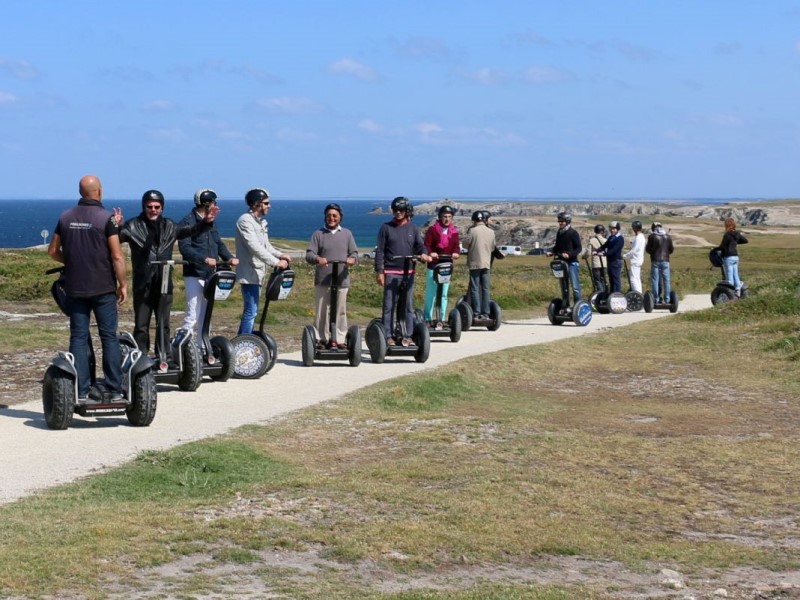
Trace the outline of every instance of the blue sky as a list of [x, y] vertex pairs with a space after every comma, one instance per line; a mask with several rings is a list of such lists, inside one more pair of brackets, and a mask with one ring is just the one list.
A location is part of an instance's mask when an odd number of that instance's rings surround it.
[[240, 198], [249, 187], [264, 186], [281, 198], [408, 197], [777, 198], [800, 196], [800, 3], [781, 0], [490, 1], [234, 0], [4, 0], [0, 60], [0, 173], [6, 183], [0, 197], [73, 197], [81, 174], [99, 174], [108, 198], [135, 198], [148, 188], [160, 188], [167, 197], [189, 198], [198, 187], [212, 187], [222, 198]]

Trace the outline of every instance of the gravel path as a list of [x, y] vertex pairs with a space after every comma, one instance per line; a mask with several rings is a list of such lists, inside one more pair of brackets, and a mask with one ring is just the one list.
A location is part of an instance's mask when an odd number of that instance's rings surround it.
[[[124, 463], [143, 451], [166, 449], [186, 442], [222, 434], [244, 424], [262, 423], [283, 414], [334, 398], [383, 380], [440, 367], [463, 358], [513, 347], [544, 343], [600, 331], [641, 321], [667, 317], [668, 311], [606, 315], [595, 314], [589, 326], [581, 328], [568, 324], [557, 328], [544, 319], [505, 322], [496, 333], [476, 328], [464, 333], [459, 343], [454, 344], [443, 338], [433, 338], [429, 361], [420, 365], [411, 358], [390, 359], [381, 365], [370, 364], [368, 352], [364, 349], [364, 362], [357, 368], [350, 367], [345, 361], [322, 363], [310, 368], [302, 366], [300, 352], [280, 356], [274, 369], [260, 380], [232, 380], [220, 384], [206, 379], [195, 393], [185, 393], [172, 386], [159, 386], [158, 410], [152, 425], [146, 428], [129, 427], [126, 417], [84, 418], [76, 415], [71, 428], [64, 431], [50, 431], [45, 424], [40, 402], [29, 402], [0, 409], [0, 443], [4, 463], [0, 471], [0, 504]], [[711, 307], [708, 294], [688, 296], [681, 301], [680, 312]]]

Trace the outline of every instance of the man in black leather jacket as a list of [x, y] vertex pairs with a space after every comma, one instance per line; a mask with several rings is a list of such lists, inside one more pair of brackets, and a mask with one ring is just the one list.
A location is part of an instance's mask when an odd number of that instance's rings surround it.
[[135, 218], [125, 222], [120, 231], [120, 242], [130, 244], [133, 280], [134, 338], [141, 351], [147, 353], [150, 347], [149, 332], [152, 314], [156, 313], [156, 327], [163, 323], [166, 329], [166, 339], [169, 339], [169, 316], [172, 304], [173, 283], [170, 277], [168, 292], [161, 310], [159, 308], [162, 266], [153, 264], [154, 261], [171, 260], [176, 240], [194, 235], [211, 227], [219, 209], [210, 210], [203, 220], [191, 226], [179, 226], [170, 219], [163, 217], [164, 197], [159, 190], [149, 190], [142, 196], [142, 213]]

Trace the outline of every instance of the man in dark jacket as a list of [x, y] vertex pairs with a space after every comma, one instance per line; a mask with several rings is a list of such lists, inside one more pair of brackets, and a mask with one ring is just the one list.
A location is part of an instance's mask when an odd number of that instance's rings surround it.
[[624, 239], [620, 232], [620, 223], [617, 221], [612, 221], [609, 226], [610, 234], [605, 243], [601, 245], [597, 253], [606, 255], [607, 261], [611, 292], [622, 292], [622, 285], [621, 274], [623, 261], [622, 252], [624, 248]]
[[[204, 294], [205, 281], [215, 273], [218, 258], [232, 266], [238, 265], [238, 261], [229, 250], [222, 240], [214, 221], [210, 227], [191, 236], [180, 239], [178, 245], [182, 258], [190, 264], [183, 265], [183, 271], [186, 299], [186, 309], [182, 329], [194, 332], [197, 322], [202, 326], [205, 316], [207, 304]], [[210, 189], [199, 189], [194, 196], [195, 208], [179, 222], [179, 227], [196, 226], [203, 221], [210, 208], [217, 205], [215, 192]]]
[[580, 267], [578, 259], [582, 252], [582, 245], [579, 233], [571, 227], [571, 214], [564, 212], [560, 212], [557, 216], [558, 228], [554, 248], [546, 254], [565, 261], [568, 263], [570, 279], [572, 284], [574, 302], [580, 301], [582, 294], [582, 289], [580, 281], [579, 271]]
[[130, 244], [133, 277], [134, 337], [139, 349], [146, 354], [149, 350], [149, 331], [152, 314], [156, 312], [156, 326], [163, 324], [166, 330], [166, 338], [169, 339], [169, 314], [171, 309], [173, 284], [171, 278], [168, 284], [168, 289], [162, 309], [159, 312], [159, 301], [161, 296], [162, 274], [162, 265], [153, 265], [154, 261], [171, 260], [176, 239], [188, 237], [210, 228], [219, 209], [213, 206], [202, 222], [192, 226], [177, 226], [174, 221], [163, 217], [164, 197], [159, 190], [148, 190], [142, 197], [142, 214], [124, 223], [120, 232], [120, 242]]
[[[674, 250], [673, 241], [660, 222], [654, 222], [651, 227], [651, 233], [648, 237], [645, 249], [651, 260], [651, 286], [652, 292], [658, 302], [669, 302], [671, 290], [670, 257]], [[660, 283], [663, 279], [664, 284], [662, 291]]]

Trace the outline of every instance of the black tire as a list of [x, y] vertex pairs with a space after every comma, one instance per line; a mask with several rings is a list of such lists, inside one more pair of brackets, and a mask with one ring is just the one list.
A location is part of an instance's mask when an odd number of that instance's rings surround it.
[[734, 290], [724, 286], [716, 286], [711, 294], [711, 299], [712, 305], [722, 304], [734, 301], [736, 297]]
[[425, 322], [424, 315], [423, 311], [419, 309], [415, 309], [413, 313], [414, 315], [413, 320], [414, 324], [419, 323], [423, 323]]
[[549, 321], [553, 325], [562, 325], [564, 322], [563, 318], [559, 315], [563, 303], [560, 298], [554, 298], [548, 306], [547, 313]]
[[472, 326], [474, 318], [474, 312], [471, 306], [464, 296], [458, 302], [456, 306], [457, 309], [461, 315], [462, 325], [462, 331], [469, 331]]
[[133, 397], [130, 404], [126, 410], [126, 415], [130, 424], [141, 427], [149, 426], [154, 419], [157, 407], [157, 390], [155, 376], [151, 369], [139, 374], [133, 382], [132, 391]]
[[302, 362], [304, 366], [309, 367], [314, 365], [314, 361], [316, 344], [316, 338], [314, 328], [313, 326], [305, 326], [303, 331], [301, 343], [302, 355]]
[[64, 430], [69, 427], [73, 419], [75, 402], [75, 383], [74, 378], [57, 367], [50, 365], [46, 371], [43, 380], [42, 394], [43, 408], [46, 423], [49, 428], [55, 430]]
[[259, 335], [266, 345], [268, 353], [268, 360], [266, 372], [270, 372], [277, 362], [278, 354], [278, 347], [277, 342], [273, 336], [265, 332], [261, 332]]
[[254, 379], [262, 377], [268, 371], [269, 361], [269, 350], [265, 342], [260, 336], [253, 334], [239, 334], [231, 340], [233, 347], [234, 377], [246, 379]]
[[487, 325], [487, 330], [492, 331], [496, 331], [500, 328], [502, 320], [502, 313], [501, 309], [498, 304], [494, 301], [490, 301], [489, 310], [489, 316], [491, 320], [491, 324]]
[[749, 296], [749, 289], [745, 286], [743, 286], [740, 290], [740, 298], [744, 299], [745, 298]]
[[419, 363], [424, 363], [428, 360], [430, 351], [430, 335], [426, 323], [417, 323], [414, 327], [412, 338], [417, 347], [417, 351], [414, 356], [415, 361]]
[[654, 296], [652, 292], [648, 290], [644, 293], [643, 298], [643, 306], [645, 313], [652, 313], [655, 305], [655, 300]]
[[213, 354], [216, 360], [220, 362], [222, 366], [222, 371], [217, 375], [211, 377], [212, 380], [217, 381], [224, 382], [230, 379], [234, 374], [233, 348], [229, 339], [223, 336], [214, 336], [210, 341]]
[[677, 313], [679, 306], [679, 299], [676, 291], [671, 291], [669, 296], [670, 308], [670, 313]]
[[201, 354], [197, 346], [192, 339], [188, 339], [181, 348], [181, 352], [183, 368], [177, 381], [178, 388], [184, 391], [194, 391], [199, 387], [202, 377], [202, 361]]
[[580, 300], [575, 303], [572, 312], [572, 321], [577, 326], [586, 326], [591, 322], [592, 314], [591, 306], [586, 300]]
[[448, 325], [450, 329], [450, 334], [449, 338], [451, 342], [456, 343], [460, 341], [462, 330], [462, 322], [461, 313], [456, 309], [452, 309], [449, 314], [448, 321]]
[[643, 295], [639, 292], [632, 290], [625, 294], [625, 296], [627, 303], [627, 310], [630, 312], [637, 312], [642, 310], [643, 306]]
[[373, 319], [366, 328], [365, 338], [372, 363], [380, 364], [384, 362], [387, 350], [387, 344], [382, 325], [378, 319]]
[[595, 291], [590, 295], [588, 300], [591, 306], [594, 311], [602, 313], [607, 312], [607, 307], [601, 306], [599, 301], [606, 296], [601, 296], [604, 292]]
[[362, 348], [361, 343], [361, 335], [359, 327], [354, 325], [348, 328], [346, 342], [348, 346], [348, 358], [350, 366], [356, 367], [360, 365], [361, 361]]

